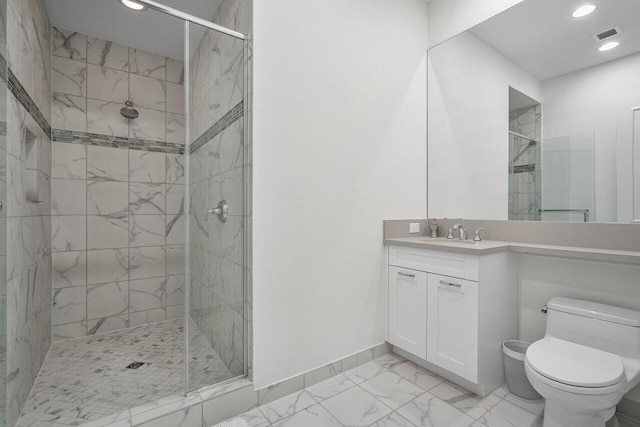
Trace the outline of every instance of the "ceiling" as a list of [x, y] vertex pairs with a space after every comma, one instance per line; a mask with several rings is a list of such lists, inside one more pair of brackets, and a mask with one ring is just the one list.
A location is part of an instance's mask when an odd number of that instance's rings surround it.
[[[44, 0], [52, 25], [114, 42], [180, 60], [184, 59], [184, 21], [157, 11], [147, 9], [140, 12], [133, 11], [123, 6], [119, 0]], [[222, 0], [159, 0], [163, 4], [210, 21]], [[193, 24], [190, 36], [191, 46], [196, 47], [204, 32], [199, 26]]]
[[[471, 29], [472, 33], [542, 81], [620, 58], [640, 51], [640, 0], [526, 0], [521, 3]], [[615, 40], [621, 42], [617, 48], [604, 52], [598, 51], [598, 47], [605, 42], [597, 42], [592, 36], [614, 27], [619, 27], [623, 33], [608, 40]], [[581, 18], [572, 18], [573, 11], [586, 3], [596, 5], [596, 10], [591, 14]]]

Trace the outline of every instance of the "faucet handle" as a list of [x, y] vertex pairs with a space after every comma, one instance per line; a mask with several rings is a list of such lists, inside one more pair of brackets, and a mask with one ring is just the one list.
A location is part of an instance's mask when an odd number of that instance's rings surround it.
[[448, 231], [447, 239], [454, 239], [453, 229], [450, 227], [449, 226]]
[[481, 230], [485, 230], [485, 228], [478, 228], [475, 232], [475, 234], [473, 240], [474, 241], [478, 242], [482, 241], [482, 239], [480, 235], [480, 232]]
[[466, 232], [464, 228], [461, 224], [456, 224], [453, 226], [453, 230], [455, 231], [459, 231], [459, 240], [467, 240], [467, 236]]

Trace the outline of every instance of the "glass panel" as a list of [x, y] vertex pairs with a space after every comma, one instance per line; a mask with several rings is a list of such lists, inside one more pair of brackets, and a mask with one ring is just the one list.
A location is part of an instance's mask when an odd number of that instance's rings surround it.
[[633, 216], [634, 222], [640, 222], [640, 107], [633, 110], [633, 133], [632, 137], [633, 157], [633, 173], [634, 177], [632, 185], [633, 186], [634, 202], [634, 212]]
[[541, 199], [540, 158], [540, 144], [517, 135], [509, 134], [509, 156], [510, 160], [509, 173], [509, 220], [525, 220], [534, 221], [542, 219], [540, 211]]
[[7, 136], [7, 77], [6, 46], [7, 4], [6, 0], [0, 0], [0, 74], [1, 78], [0, 83], [0, 201], [2, 205], [0, 209], [0, 380], [0, 426], [6, 425], [6, 410], [7, 404], [6, 391], [7, 329], [7, 312], [6, 308], [7, 284], [7, 274], [6, 270], [7, 260], [6, 253], [7, 248], [6, 217], [6, 210], [7, 160], [6, 148]]
[[188, 63], [189, 90], [188, 117], [190, 147], [186, 175], [190, 200], [188, 211], [188, 284], [187, 349], [188, 371], [187, 390], [192, 390], [245, 373], [244, 281], [244, 192], [245, 160], [243, 143], [244, 129], [243, 109], [244, 83], [244, 41], [191, 23], [189, 36], [190, 44]]
[[542, 220], [550, 221], [592, 222], [596, 220], [594, 188], [595, 181], [594, 164], [594, 133], [546, 139], [542, 143]]

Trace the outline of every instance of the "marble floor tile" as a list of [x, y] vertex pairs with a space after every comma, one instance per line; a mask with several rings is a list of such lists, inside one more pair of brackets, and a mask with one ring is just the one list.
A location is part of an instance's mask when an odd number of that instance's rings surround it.
[[335, 419], [329, 412], [320, 405], [315, 405], [290, 417], [284, 419], [274, 424], [275, 427], [282, 427], [286, 426], [291, 427], [305, 426], [306, 427], [340, 427], [343, 425]]
[[391, 408], [385, 405], [360, 387], [354, 387], [341, 393], [322, 402], [322, 406], [326, 409], [343, 424], [351, 426], [367, 426], [377, 421], [392, 412]]
[[504, 399], [532, 413], [537, 416], [542, 416], [544, 411], [544, 406], [545, 402], [543, 398], [535, 400], [527, 400], [510, 394]]
[[259, 409], [255, 409], [242, 415], [223, 422], [215, 425], [215, 427], [266, 427], [271, 425]]
[[[456, 427], [460, 426], [483, 427], [542, 427], [543, 401], [530, 402], [514, 397], [503, 384], [483, 399], [456, 385], [395, 355], [382, 357], [313, 385], [281, 399], [282, 407], [289, 408], [297, 404], [294, 415], [287, 416], [275, 422], [274, 426], [302, 426], [329, 425], [391, 427]], [[234, 424], [219, 424], [224, 427], [253, 426], [251, 419], [257, 417], [255, 413], [247, 413], [246, 424], [242, 416], [232, 420]], [[297, 409], [311, 402], [307, 399], [304, 405], [298, 405], [296, 401], [307, 394], [319, 403], [302, 410]], [[261, 427], [270, 421], [266, 417], [254, 422]], [[322, 411], [318, 407], [324, 408], [337, 424]], [[632, 424], [620, 424], [625, 427]]]
[[447, 381], [444, 381], [429, 392], [442, 400], [476, 419], [482, 416], [503, 399], [493, 394], [490, 394], [484, 398], [478, 396]]
[[[56, 426], [77, 425], [117, 413], [131, 407], [149, 404], [164, 397], [180, 395], [184, 392], [184, 321], [173, 320], [109, 333], [56, 342], [52, 346], [18, 421], [17, 427], [40, 425]], [[232, 376], [230, 372], [202, 335], [190, 334], [190, 370], [204, 386]], [[146, 364], [137, 369], [126, 369], [132, 361], [142, 361]], [[197, 332], [196, 327], [189, 328]]]
[[396, 412], [394, 412], [388, 416], [383, 418], [375, 423], [370, 427], [415, 427], [414, 424]]
[[482, 417], [477, 420], [489, 426], [494, 427], [542, 427], [542, 417], [539, 417], [505, 400], [502, 400]]
[[411, 362], [408, 361], [403, 363], [394, 365], [390, 370], [406, 379], [425, 390], [428, 391], [441, 383], [443, 379], [435, 374], [431, 373], [424, 369], [419, 367]]
[[361, 387], [382, 402], [394, 410], [419, 396], [425, 392], [423, 389], [413, 384], [407, 380], [394, 373], [387, 371], [360, 384]]
[[385, 355], [375, 359], [374, 361], [383, 367], [388, 369], [392, 369], [393, 367], [404, 363], [406, 360], [398, 356], [391, 353], [388, 353]]
[[431, 394], [428, 392], [398, 409], [398, 413], [409, 420], [418, 427], [456, 427], [469, 426], [474, 422], [473, 418], [465, 414]]
[[372, 361], [342, 373], [349, 379], [357, 384], [361, 383], [369, 379], [386, 371], [386, 368], [383, 367], [375, 362]]
[[337, 375], [307, 388], [308, 393], [315, 399], [320, 402], [357, 385], [342, 374]]
[[501, 399], [506, 397], [510, 395], [511, 394], [508, 389], [505, 383], [499, 387], [494, 390], [491, 394], [495, 395], [501, 398]]
[[259, 408], [266, 418], [272, 423], [273, 423], [290, 416], [307, 408], [316, 404], [316, 402], [307, 391], [300, 391], [272, 402]]

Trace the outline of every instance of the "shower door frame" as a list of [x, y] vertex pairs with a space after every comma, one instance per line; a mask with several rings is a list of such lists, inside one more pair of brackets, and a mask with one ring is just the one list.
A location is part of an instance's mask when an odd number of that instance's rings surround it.
[[[185, 193], [184, 198], [185, 232], [185, 269], [184, 273], [185, 281], [184, 296], [185, 300], [185, 341], [184, 356], [185, 374], [184, 379], [185, 383], [184, 395], [194, 390], [189, 390], [189, 331], [190, 291], [191, 285], [190, 272], [190, 189], [188, 181], [190, 168], [190, 147], [191, 143], [190, 126], [190, 60], [189, 56], [190, 48], [190, 24], [193, 23], [210, 30], [216, 31], [243, 41], [243, 93], [244, 111], [242, 117], [242, 138], [240, 142], [243, 147], [244, 164], [243, 179], [243, 217], [246, 222], [247, 204], [247, 146], [248, 137], [247, 114], [248, 86], [249, 82], [248, 65], [248, 39], [246, 35], [184, 12], [156, 2], [152, 0], [134, 0], [138, 3], [155, 10], [183, 20], [184, 24], [184, 77], [185, 99], [185, 135], [184, 158]], [[248, 376], [248, 327], [245, 314], [243, 318], [243, 331], [244, 373], [240, 375], [219, 382], [214, 384], [223, 384]], [[245, 225], [243, 233], [243, 300], [244, 309], [246, 310], [247, 288], [247, 276], [246, 272], [248, 259], [247, 250], [247, 229]]]

